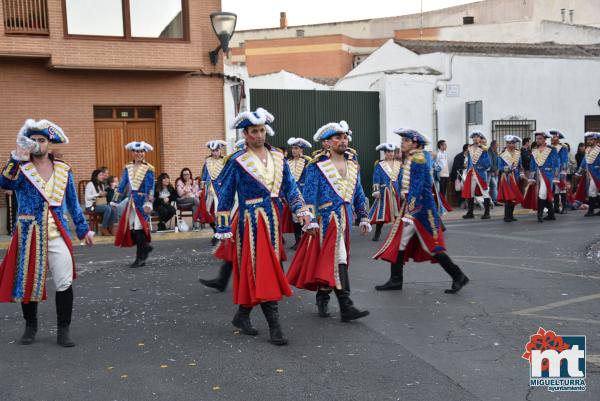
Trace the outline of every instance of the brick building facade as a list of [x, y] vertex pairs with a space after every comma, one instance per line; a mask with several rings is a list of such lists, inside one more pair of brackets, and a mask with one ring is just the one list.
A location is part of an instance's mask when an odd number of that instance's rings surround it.
[[[0, 102], [0, 154], [6, 157], [15, 146], [16, 133], [26, 118], [46, 118], [60, 125], [69, 137], [71, 144], [59, 146], [66, 161], [72, 165], [76, 181], [90, 178], [91, 172], [101, 164], [110, 165], [112, 174], [120, 175], [121, 164], [127, 156], [122, 147], [128, 140], [143, 139], [154, 141], [156, 153], [150, 158], [157, 170], [177, 176], [181, 168], [190, 167], [194, 174], [199, 174], [203, 158], [209, 154], [204, 144], [209, 140], [224, 136], [224, 125], [222, 65], [212, 66], [208, 54], [219, 43], [212, 30], [209, 13], [221, 10], [220, 0], [193, 1], [181, 0], [179, 17], [181, 36], [174, 38], [132, 38], [133, 16], [125, 15], [125, 33], [120, 38], [94, 35], [70, 35], [66, 20], [68, 0], [1, 0], [0, 19], [5, 23], [0, 25], [0, 87], [3, 93]], [[15, 21], [14, 5], [30, 6], [46, 2], [46, 9], [30, 10], [28, 19]], [[32, 34], [40, 26], [31, 26], [32, 12], [45, 14], [45, 32]], [[121, 3], [134, 11], [135, 0], [126, 0]], [[4, 231], [5, 213], [0, 211], [0, 232]]]

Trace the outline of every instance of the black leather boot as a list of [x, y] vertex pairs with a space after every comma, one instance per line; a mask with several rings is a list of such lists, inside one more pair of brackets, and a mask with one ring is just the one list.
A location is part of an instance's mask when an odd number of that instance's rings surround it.
[[566, 193], [561, 193], [560, 196], [561, 206], [559, 214], [567, 214], [567, 198]]
[[38, 302], [29, 302], [28, 304], [22, 303], [21, 304], [23, 316], [26, 322], [25, 330], [20, 340], [20, 344], [25, 345], [29, 345], [34, 342], [38, 327], [37, 310]]
[[544, 216], [544, 220], [556, 220], [555, 213], [555, 208], [553, 204], [553, 202], [548, 202], [547, 200], [546, 207], [547, 205], [548, 214], [545, 218]]
[[318, 316], [325, 318], [330, 316], [328, 309], [328, 305], [330, 298], [330, 290], [325, 290], [319, 289], [316, 294], [316, 303], [318, 310]]
[[290, 250], [296, 250], [299, 244], [302, 234], [302, 225], [299, 223], [294, 223], [294, 232], [295, 242], [290, 248]]
[[270, 336], [270, 342], [275, 345], [282, 346], [280, 345], [285, 345], [289, 342], [283, 335], [279, 321], [278, 304], [274, 301], [267, 302], [261, 303], [261, 307], [269, 326]]
[[589, 197], [589, 206], [588, 210], [586, 214], [584, 214], [585, 217], [589, 217], [594, 216], [594, 211], [596, 206], [597, 198], [599, 197]]
[[539, 223], [542, 223], [544, 219], [543, 218], [543, 214], [546, 203], [546, 202], [544, 199], [538, 198], [537, 213], [537, 219]]
[[141, 237], [144, 235], [142, 230], [131, 230], [131, 234], [132, 238], [136, 245], [136, 258], [134, 262], [130, 266], [130, 268], [136, 268], [145, 265], [144, 257], [145, 243], [145, 238]]
[[509, 223], [513, 221], [511, 217], [511, 209], [512, 203], [510, 202], [505, 202], [504, 207], [504, 222], [509, 222]]
[[71, 286], [66, 291], [56, 292], [55, 302], [56, 300], [57, 325], [58, 329], [57, 334], [57, 343], [64, 347], [72, 347], [76, 345], [71, 339], [69, 333], [69, 329], [71, 321], [73, 304], [73, 291]]
[[250, 318], [250, 314], [252, 310], [252, 307], [245, 307], [240, 305], [237, 312], [233, 318], [232, 323], [235, 327], [239, 328], [241, 333], [248, 335], [254, 336], [258, 334], [258, 332], [252, 325]]
[[461, 217], [464, 219], [473, 219], [474, 217], [474, 212], [473, 214], [474, 206], [474, 198], [469, 198], [465, 201], [467, 201], [467, 213]]
[[379, 291], [398, 290], [402, 290], [403, 284], [403, 277], [404, 255], [404, 251], [399, 251], [397, 258], [395, 263], [390, 263], [390, 279], [384, 284], [375, 286], [375, 290]]
[[342, 289], [334, 289], [337, 298], [340, 306], [341, 318], [341, 322], [349, 322], [369, 315], [370, 312], [366, 310], [362, 311], [356, 308], [350, 298], [350, 289], [347, 265], [345, 264], [339, 264], [339, 275]]
[[450, 275], [453, 281], [451, 288], [444, 291], [445, 293], [452, 294], [456, 293], [462, 289], [470, 280], [468, 278], [461, 270], [458, 266], [453, 263], [449, 256], [445, 253], [440, 253], [435, 255], [435, 257], [440, 264], [443, 269]]
[[515, 203], [511, 203], [510, 206], [510, 218], [512, 222], [517, 221], [517, 220], [514, 216], [514, 212], [516, 205]]
[[209, 280], [205, 279], [198, 279], [202, 284], [210, 288], [214, 288], [222, 292], [226, 289], [230, 277], [232, 272], [233, 266], [231, 262], [224, 262], [221, 266], [217, 277], [213, 279]]
[[489, 198], [484, 198], [484, 213], [481, 218], [482, 219], [489, 219], [491, 218], [490, 215], [491, 199]]
[[383, 224], [384, 223], [377, 223], [375, 227], [375, 232], [372, 241], [376, 242], [379, 241], [381, 235]]
[[555, 213], [560, 213], [560, 194], [554, 194], [554, 198], [553, 207]]

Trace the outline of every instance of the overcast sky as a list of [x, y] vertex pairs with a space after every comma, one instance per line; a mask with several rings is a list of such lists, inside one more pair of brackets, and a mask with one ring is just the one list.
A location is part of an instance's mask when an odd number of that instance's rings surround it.
[[[288, 26], [352, 20], [403, 15], [420, 12], [421, 0], [292, 0], [222, 0], [222, 10], [238, 14], [236, 30], [277, 27], [279, 26], [279, 13], [283, 11], [287, 12]], [[423, 7], [424, 11], [444, 8], [456, 5], [475, 2], [474, 0], [423, 0]]]

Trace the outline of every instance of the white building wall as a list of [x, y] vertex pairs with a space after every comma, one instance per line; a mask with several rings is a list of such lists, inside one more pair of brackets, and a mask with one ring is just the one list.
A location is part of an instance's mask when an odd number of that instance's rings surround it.
[[447, 97], [445, 91], [439, 98], [437, 105], [439, 116], [439, 138], [448, 140], [450, 154], [456, 154], [465, 142], [465, 102], [479, 100], [483, 101], [483, 127], [470, 127], [480, 129], [491, 136], [492, 120], [507, 119], [514, 116], [537, 121], [537, 130], [558, 129], [566, 135], [566, 142], [570, 143], [573, 152], [577, 143], [583, 140], [585, 115], [600, 115], [598, 100], [600, 96], [600, 59], [563, 59], [455, 56], [453, 63], [453, 77], [449, 84], [460, 86], [460, 97]]
[[[458, 153], [466, 141], [465, 112], [465, 102], [479, 100], [483, 101], [483, 126], [469, 126], [470, 131], [479, 128], [491, 136], [492, 120], [502, 120], [517, 116], [521, 119], [536, 120], [538, 130], [558, 129], [563, 131], [574, 152], [577, 143], [583, 140], [585, 115], [600, 115], [600, 59], [570, 59], [523, 57], [505, 57], [435, 54], [419, 56], [405, 49], [390, 60], [391, 51], [373, 54], [365, 63], [370, 60], [370, 66], [362, 64], [341, 80], [334, 88], [340, 90], [380, 90], [381, 139], [398, 143], [392, 129], [409, 126], [421, 130], [434, 140], [447, 139], [450, 155]], [[416, 64], [424, 64], [418, 60], [428, 59], [440, 69], [441, 76], [377, 72], [377, 66], [389, 70], [393, 64], [398, 71]], [[434, 97], [438, 115], [438, 138], [434, 134]], [[456, 97], [448, 97], [448, 85], [457, 90]], [[436, 87], [441, 89], [441, 93], [433, 92]], [[362, 67], [362, 74], [356, 73]]]

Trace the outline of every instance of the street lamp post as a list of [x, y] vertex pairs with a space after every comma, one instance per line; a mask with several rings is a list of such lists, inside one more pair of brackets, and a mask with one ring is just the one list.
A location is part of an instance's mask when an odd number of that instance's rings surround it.
[[235, 30], [237, 15], [229, 12], [216, 12], [210, 14], [212, 27], [221, 44], [214, 50], [209, 52], [210, 60], [213, 65], [218, 64], [218, 56], [219, 50], [223, 50], [224, 53], [227, 53], [229, 49], [229, 42]]

